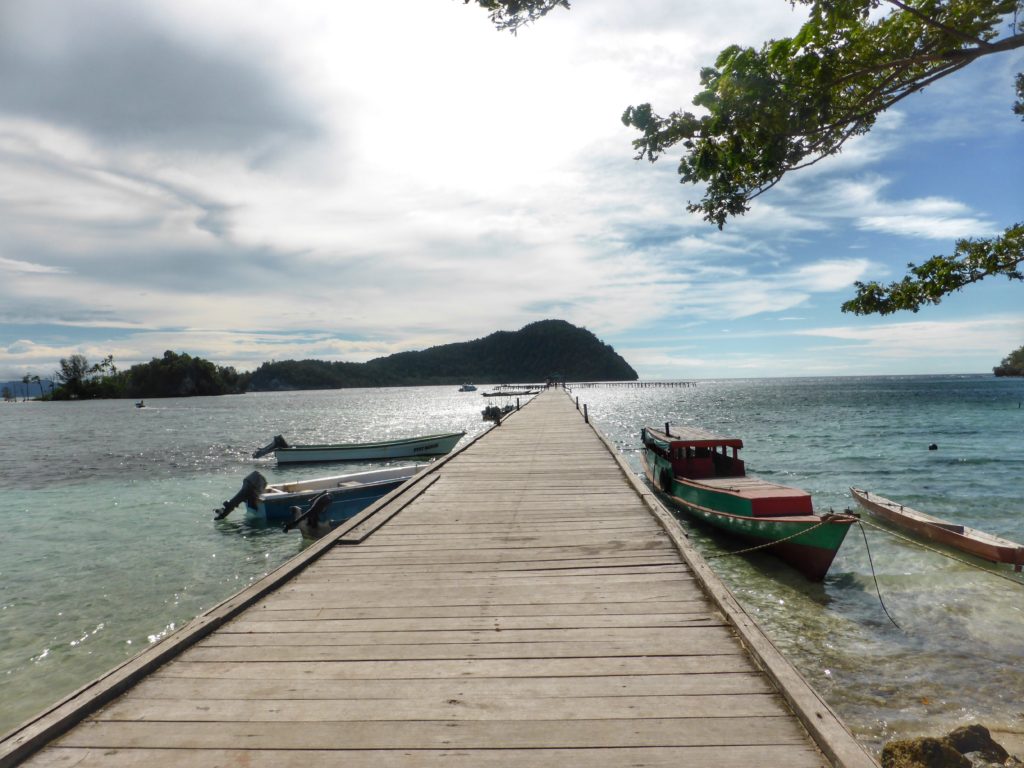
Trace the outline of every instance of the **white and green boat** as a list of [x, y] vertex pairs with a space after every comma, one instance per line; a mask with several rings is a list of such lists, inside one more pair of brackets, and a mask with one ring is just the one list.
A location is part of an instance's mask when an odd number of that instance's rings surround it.
[[447, 455], [466, 433], [458, 432], [362, 443], [330, 444], [305, 444], [291, 445], [280, 435], [275, 436], [271, 443], [253, 453], [253, 458], [259, 458], [273, 451], [279, 464], [378, 460], [385, 459], [428, 458]]
[[847, 514], [818, 514], [813, 509], [811, 495], [806, 491], [769, 482], [746, 474], [744, 462], [738, 458], [738, 452], [743, 446], [742, 439], [722, 437], [701, 429], [666, 425], [663, 431], [648, 426], [641, 431], [643, 466], [648, 479], [685, 512], [754, 546], [761, 546], [798, 570], [812, 581], [822, 581], [856, 516]]

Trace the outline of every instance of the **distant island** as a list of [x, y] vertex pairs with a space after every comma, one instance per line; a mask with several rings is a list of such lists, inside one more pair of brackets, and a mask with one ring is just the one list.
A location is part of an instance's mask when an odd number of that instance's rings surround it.
[[360, 363], [293, 360], [264, 363], [253, 373], [249, 388], [254, 391], [459, 384], [466, 382], [542, 382], [554, 376], [569, 381], [636, 381], [637, 372], [610, 346], [602, 342], [591, 332], [561, 320], [545, 320], [532, 323], [515, 332], [499, 331], [477, 340], [437, 346], [422, 351], [404, 352]]
[[135, 365], [127, 370], [118, 370], [111, 355], [91, 365], [83, 355], [77, 354], [60, 360], [59, 367], [54, 375], [55, 387], [49, 395], [44, 395], [43, 399], [61, 400], [176, 397], [233, 394], [244, 393], [250, 379], [250, 374], [239, 373], [232, 367], [223, 367], [198, 357], [166, 351], [161, 358], [153, 358], [150, 362]]
[[[433, 347], [422, 351], [404, 352], [360, 363], [313, 360], [264, 362], [252, 373], [240, 372], [185, 353], [164, 352], [163, 356], [119, 371], [111, 356], [92, 364], [80, 353], [61, 359], [49, 392], [45, 392], [41, 378], [27, 374], [22, 382], [38, 387], [40, 399], [67, 400], [110, 398], [148, 398], [235, 394], [250, 391], [267, 391], [459, 384], [470, 382], [535, 383], [554, 378], [570, 381], [637, 381], [637, 372], [610, 346], [600, 341], [592, 332], [561, 320], [544, 320], [530, 324], [515, 332], [499, 331], [481, 339]], [[5, 400], [12, 397], [11, 387], [5, 387]]]
[[1024, 345], [1022, 347], [1011, 353], [1002, 360], [1001, 364], [993, 369], [994, 375], [998, 377], [1017, 376], [1024, 376]]

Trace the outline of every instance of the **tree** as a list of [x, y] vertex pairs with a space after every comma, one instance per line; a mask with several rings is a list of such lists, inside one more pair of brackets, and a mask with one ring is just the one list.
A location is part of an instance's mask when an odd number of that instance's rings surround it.
[[12, 391], [9, 385], [4, 385], [2, 388], [2, 397], [5, 402], [9, 402], [16, 401], [16, 397]]
[[32, 375], [31, 380], [38, 385], [40, 392], [40, 397], [41, 399], [45, 397], [44, 389], [43, 388], [42, 381], [39, 375]]
[[1024, 223], [1009, 227], [1001, 237], [982, 239], [964, 239], [957, 241], [953, 256], [937, 255], [919, 266], [908, 264], [909, 275], [884, 287], [876, 282], [864, 283], [856, 281], [857, 297], [842, 304], [843, 311], [862, 315], [875, 313], [887, 315], [900, 310], [916, 312], [924, 304], [938, 305], [944, 296], [989, 276], [1002, 275], [1011, 280], [1024, 280], [1021, 266], [1024, 262]]
[[67, 358], [61, 358], [56, 376], [57, 380], [71, 397], [77, 397], [81, 394], [84, 382], [91, 369], [85, 356], [78, 354], [74, 354]]
[[[1024, 32], [998, 37], [1006, 15], [1024, 9], [1022, 0], [793, 0], [810, 6], [810, 17], [795, 37], [766, 42], [759, 50], [732, 45], [721, 52], [714, 65], [701, 70], [702, 90], [692, 101], [707, 112], [702, 116], [676, 111], [662, 118], [647, 104], [626, 108], [622, 121], [643, 133], [633, 144], [638, 157], [654, 161], [669, 148], [681, 143], [686, 151], [678, 169], [683, 182], [706, 183], [704, 198], [687, 207], [722, 228], [728, 218], [748, 211], [749, 202], [777, 184], [787, 172], [810, 166], [840, 151], [848, 139], [868, 132], [880, 113], [914, 93], [982, 57], [1024, 47]], [[871, 12], [886, 6], [890, 11], [880, 16]]]
[[993, 369], [993, 373], [998, 377], [1007, 376], [1024, 376], [1024, 345], [1022, 347], [1011, 353], [1002, 360], [1001, 364]]
[[[841, 151], [847, 140], [870, 131], [880, 113], [911, 95], [983, 57], [1024, 47], [1024, 34], [1017, 26], [1017, 15], [1024, 15], [1024, 0], [790, 0], [810, 7], [809, 18], [795, 37], [769, 41], [759, 49], [730, 46], [699, 74], [702, 89], [692, 101], [704, 114], [676, 110], [663, 118], [648, 103], [626, 108], [621, 120], [642, 133], [633, 143], [638, 158], [654, 162], [669, 149], [681, 144], [684, 152], [678, 168], [682, 183], [705, 184], [703, 198], [687, 207], [722, 229], [729, 218], [747, 212], [751, 201], [776, 185], [788, 172], [807, 167]], [[844, 305], [844, 310], [862, 313], [916, 308], [984, 277], [999, 274], [1019, 280], [1020, 249], [1019, 227], [1011, 227], [1001, 239], [959, 242], [954, 256], [936, 256], [920, 268], [910, 265], [915, 276], [885, 288], [876, 283], [858, 284], [859, 297]], [[477, 0], [500, 28], [513, 30], [566, 3]], [[979, 271], [971, 260], [975, 246], [1003, 255]], [[1013, 112], [1024, 117], [1024, 72], [1016, 75]]]
[[[514, 32], [523, 25], [534, 21], [545, 15], [556, 7], [570, 8], [570, 0], [475, 0], [478, 4], [489, 12], [491, 20], [497, 28]], [[463, 0], [464, 4], [468, 4], [474, 0]]]
[[22, 378], [22, 382], [24, 387], [23, 394], [23, 401], [28, 400], [29, 386], [31, 382], [31, 374], [26, 373]]

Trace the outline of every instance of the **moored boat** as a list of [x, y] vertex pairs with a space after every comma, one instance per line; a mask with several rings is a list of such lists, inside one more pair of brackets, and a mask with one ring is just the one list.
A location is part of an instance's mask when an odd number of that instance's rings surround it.
[[273, 452], [279, 464], [292, 463], [333, 462], [430, 457], [443, 456], [450, 452], [466, 432], [458, 432], [362, 443], [291, 445], [280, 435], [275, 436], [271, 443], [253, 453], [253, 458], [258, 458]]
[[461, 385], [458, 391], [461, 392], [470, 392], [477, 391], [477, 387], [470, 383], [466, 383]]
[[1024, 568], [1024, 545], [969, 527], [947, 521], [916, 510], [876, 494], [861, 489], [851, 488], [851, 494], [861, 507], [893, 526], [906, 531], [917, 537], [976, 556], [989, 562], [1011, 564], [1018, 573]]
[[268, 484], [262, 474], [254, 471], [244, 479], [241, 490], [217, 512], [217, 520], [226, 517], [235, 507], [244, 502], [248, 519], [269, 524], [289, 523], [293, 520], [292, 507], [298, 507], [305, 512], [315, 498], [326, 493], [330, 499], [330, 505], [319, 515], [324, 521], [336, 522], [351, 517], [399, 486], [418, 472], [423, 467], [412, 465], [411, 465], [298, 481]]
[[647, 478], [685, 512], [754, 546], [762, 546], [813, 581], [821, 581], [826, 574], [855, 517], [848, 514], [815, 514], [810, 493], [746, 475], [745, 463], [737, 456], [744, 443], [738, 438], [721, 437], [701, 429], [666, 425], [663, 431], [648, 426], [640, 432], [643, 445], [641, 456]]

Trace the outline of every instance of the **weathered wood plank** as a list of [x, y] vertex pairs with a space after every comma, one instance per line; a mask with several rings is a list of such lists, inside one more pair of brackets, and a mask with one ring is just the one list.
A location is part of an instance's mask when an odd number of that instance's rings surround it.
[[821, 755], [809, 745], [788, 744], [784, 745], [731, 746], [727, 751], [717, 747], [641, 747], [610, 749], [579, 748], [568, 755], [564, 749], [394, 750], [336, 750], [176, 749], [172, 751], [156, 749], [101, 749], [56, 747], [32, 763], [42, 768], [152, 768], [156, 765], [180, 765], [192, 768], [224, 768], [229, 765], [251, 768], [337, 768], [339, 762], [347, 768], [506, 768], [564, 768], [568, 765], [592, 768], [679, 768], [683, 766], [714, 766], [720, 768], [822, 768]]
[[252, 615], [225, 625], [220, 634], [239, 633], [340, 632], [381, 632], [490, 631], [642, 628], [657, 627], [683, 627], [699, 625], [725, 625], [724, 620], [705, 611], [696, 611], [690, 614], [675, 613], [578, 616], [553, 615], [536, 617], [463, 617], [370, 619], [334, 619], [311, 615], [299, 618], [284, 618], [262, 619], [257, 615]]
[[336, 723], [304, 723], [300, 726], [286, 722], [234, 723], [189, 723], [187, 728], [176, 722], [122, 722], [86, 721], [58, 741], [62, 746], [99, 748], [230, 749], [242, 744], [251, 749], [435, 749], [614, 748], [648, 746], [710, 746], [794, 744], [806, 743], [806, 735], [791, 716], [740, 718], [698, 718], [561, 721], [410, 721], [399, 727], [389, 722], [353, 721], [345, 728]]
[[421, 679], [448, 679], [455, 690], [464, 679], [518, 677], [574, 677], [644, 675], [697, 675], [719, 673], [748, 673], [754, 671], [748, 659], [737, 646], [731, 652], [715, 656], [668, 656], [634, 657], [558, 658], [525, 659], [521, 658], [402, 660], [371, 661], [297, 662], [282, 664], [271, 662], [250, 662], [242, 664], [230, 662], [204, 661], [182, 658], [160, 670], [161, 676], [186, 678], [325, 680], [414, 678]]
[[152, 699], [235, 699], [246, 700], [391, 699], [466, 696], [481, 696], [537, 699], [552, 698], [631, 696], [673, 696], [770, 694], [775, 691], [760, 672], [721, 672], [717, 673], [539, 677], [468, 677], [459, 679], [456, 686], [446, 678], [338, 679], [265, 679], [173, 678], [157, 673], [142, 681], [134, 692], [138, 697]]
[[547, 721], [697, 718], [722, 718], [786, 716], [788, 712], [778, 696], [773, 693], [733, 695], [648, 695], [642, 696], [525, 698], [492, 694], [482, 696], [446, 695], [429, 698], [358, 699], [354, 698], [307, 700], [283, 699], [149, 699], [139, 695], [117, 701], [93, 716], [95, 722], [174, 722], [183, 723], [212, 722], [227, 723], [286, 722], [299, 724], [359, 721]]
[[513, 617], [627, 616], [634, 614], [647, 614], [679, 612], [688, 615], [706, 610], [706, 601], [692, 599], [636, 602], [564, 603], [560, 602], [504, 604], [493, 602], [486, 604], [464, 604], [421, 606], [370, 606], [362, 605], [324, 606], [322, 600], [303, 601], [298, 599], [285, 599], [270, 597], [252, 608], [251, 616], [257, 618], [271, 617], [284, 619], [317, 617], [325, 619], [390, 619], [401, 618], [416, 619], [478, 617], [486, 618]]

